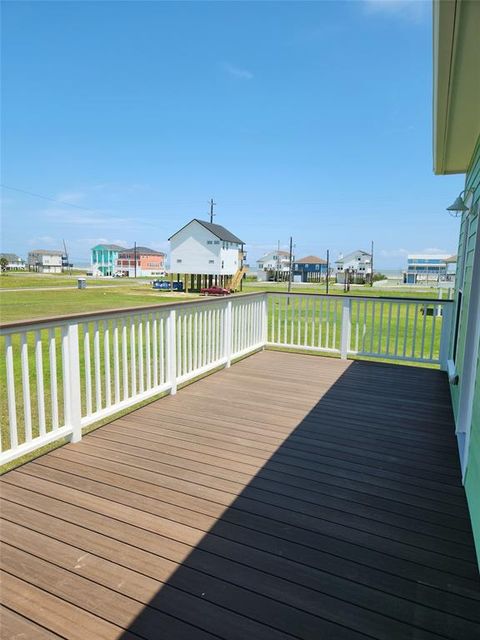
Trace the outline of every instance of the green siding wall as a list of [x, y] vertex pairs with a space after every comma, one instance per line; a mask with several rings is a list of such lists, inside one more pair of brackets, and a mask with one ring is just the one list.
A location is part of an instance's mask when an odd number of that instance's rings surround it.
[[[480, 233], [479, 212], [477, 207], [476, 215], [464, 216], [461, 223], [458, 252], [456, 296], [456, 308], [458, 303], [459, 273], [464, 269], [463, 294], [458, 335], [457, 351], [455, 360], [456, 370], [461, 379], [463, 369], [465, 350], [466, 326], [471, 290], [474, 258], [480, 259], [474, 252], [477, 234]], [[475, 540], [478, 560], [480, 567], [480, 350], [477, 362], [475, 391], [468, 457], [468, 464], [465, 479], [465, 486]], [[480, 138], [479, 138], [466, 179], [466, 190], [474, 193], [472, 202], [478, 202], [480, 197]], [[454, 413], [457, 417], [459, 397], [459, 386], [452, 386], [451, 390]], [[453, 334], [452, 336], [451, 354], [453, 352]]]
[[478, 563], [480, 568], [480, 357], [477, 363], [477, 368], [475, 392], [470, 441], [468, 465], [465, 482], [465, 486], [475, 541]]

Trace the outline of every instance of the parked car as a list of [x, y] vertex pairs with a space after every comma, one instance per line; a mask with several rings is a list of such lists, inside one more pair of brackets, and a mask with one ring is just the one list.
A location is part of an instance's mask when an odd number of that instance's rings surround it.
[[213, 295], [223, 296], [224, 295], [229, 295], [231, 292], [231, 290], [218, 286], [210, 286], [212, 287], [202, 288], [200, 291], [201, 294], [206, 296]]
[[[155, 280], [152, 284], [153, 289], [158, 290], [162, 290], [171, 291], [171, 285], [170, 281], [166, 280]], [[173, 291], [183, 292], [184, 288], [183, 287], [183, 282], [179, 281], [173, 281]]]

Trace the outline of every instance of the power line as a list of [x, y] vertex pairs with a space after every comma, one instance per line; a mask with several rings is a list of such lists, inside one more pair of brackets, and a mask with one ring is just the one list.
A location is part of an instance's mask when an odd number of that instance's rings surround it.
[[44, 195], [18, 188], [9, 186], [4, 184], [0, 184], [2, 188], [18, 192], [35, 197], [37, 197], [49, 201], [79, 209], [97, 213], [98, 211], [90, 208], [56, 199], [49, 196]]

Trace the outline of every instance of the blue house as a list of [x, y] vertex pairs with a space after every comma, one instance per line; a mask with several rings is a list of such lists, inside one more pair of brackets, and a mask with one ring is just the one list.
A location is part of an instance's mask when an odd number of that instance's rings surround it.
[[439, 254], [413, 254], [407, 256], [407, 269], [405, 273], [404, 280], [406, 284], [415, 284], [419, 283], [426, 284], [430, 282], [438, 282], [447, 280], [447, 261], [450, 257], [449, 255]]
[[310, 255], [294, 262], [294, 275], [301, 275], [301, 282], [318, 282], [326, 276], [327, 270], [327, 261], [314, 255]]

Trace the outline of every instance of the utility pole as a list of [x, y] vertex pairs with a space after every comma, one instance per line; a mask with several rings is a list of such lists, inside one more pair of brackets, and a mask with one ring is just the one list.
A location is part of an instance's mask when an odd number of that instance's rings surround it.
[[210, 200], [210, 223], [213, 223], [213, 219], [216, 214], [214, 214], [214, 207], [216, 204], [213, 199], [212, 197]]
[[135, 240], [134, 245], [134, 278], [137, 278], [137, 245]]
[[292, 292], [291, 291], [292, 278], [293, 268], [293, 242], [292, 237], [290, 237], [289, 250], [289, 270], [288, 289], [288, 293]]
[[374, 243], [372, 239], [371, 244], [371, 281], [370, 283], [372, 288], [373, 286], [373, 277], [374, 273], [373, 269], [374, 263]]
[[327, 256], [326, 273], [326, 293], [328, 296], [329, 290], [329, 249], [327, 249], [326, 258]]

